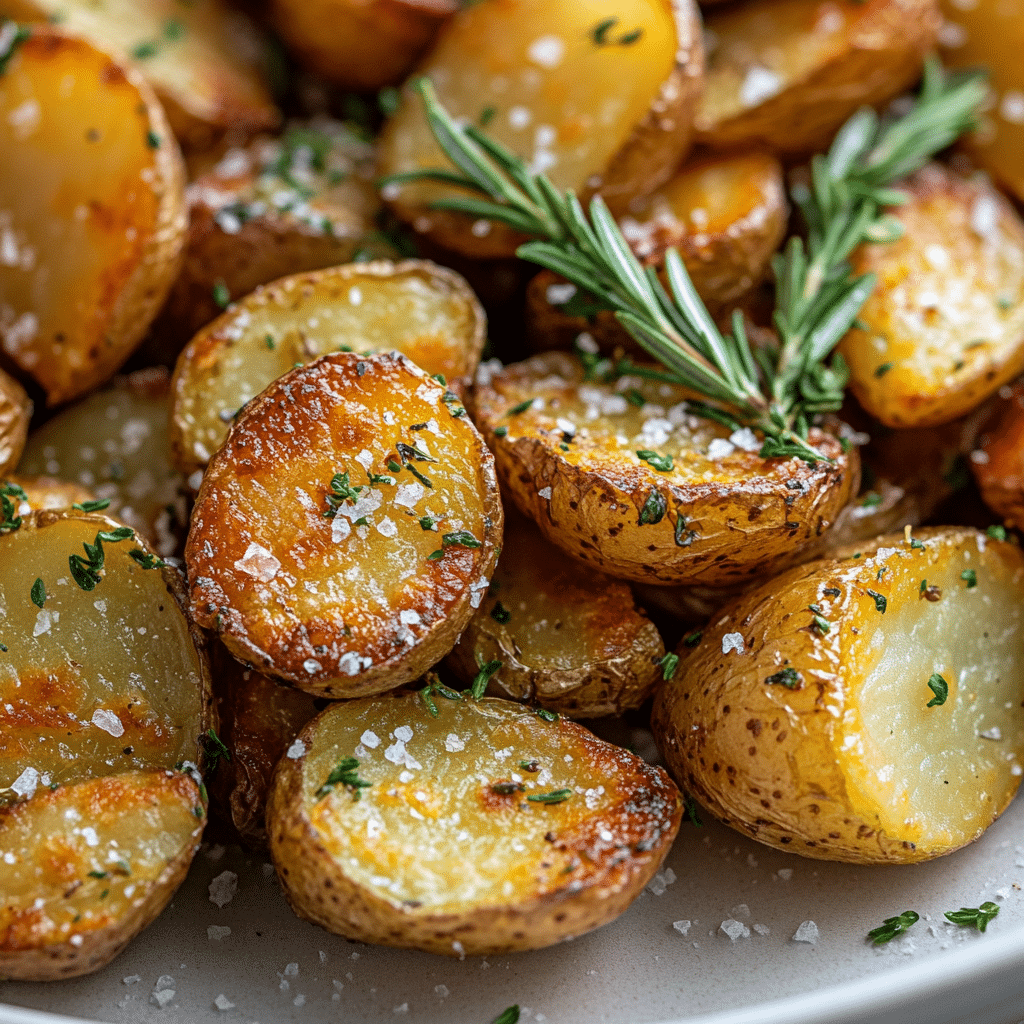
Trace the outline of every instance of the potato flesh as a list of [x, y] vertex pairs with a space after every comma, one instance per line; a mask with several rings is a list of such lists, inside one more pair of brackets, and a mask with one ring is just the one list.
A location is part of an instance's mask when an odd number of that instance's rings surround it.
[[214, 327], [212, 336], [202, 335], [181, 355], [176, 372], [173, 413], [181, 460], [191, 466], [204, 466], [222, 443], [238, 410], [298, 363], [308, 363], [321, 355], [346, 348], [359, 352], [399, 350], [432, 375], [438, 373], [453, 379], [474, 371], [482, 339], [483, 315], [468, 288], [454, 288], [451, 281], [411, 263], [392, 264], [381, 262], [353, 268], [332, 278], [329, 271], [318, 280], [296, 276], [277, 283], [240, 304]]
[[162, 557], [178, 552], [178, 535], [187, 523], [183, 477], [171, 466], [168, 454], [168, 381], [166, 371], [142, 371], [127, 378], [119, 378], [112, 387], [96, 392], [54, 417], [32, 434], [18, 467], [18, 473], [30, 476], [53, 476], [89, 490], [93, 498], [110, 500], [108, 513], [145, 536]]
[[[633, 757], [616, 748], [586, 749], [566, 722], [547, 723], [519, 706], [493, 699], [450, 701], [435, 695], [439, 715], [433, 719], [417, 694], [393, 700], [344, 705], [318, 720], [302, 769], [302, 804], [318, 839], [351, 879], [388, 902], [417, 901], [425, 911], [456, 912], [485, 905], [505, 906], [514, 895], [541, 894], [563, 888], [581, 866], [577, 849], [544, 839], [550, 832], [564, 838], [581, 831], [605, 850], [622, 838], [617, 818], [631, 795], [616, 775], [617, 759]], [[358, 776], [372, 783], [357, 800], [341, 785], [319, 801], [315, 795], [340, 760], [353, 755], [359, 759]], [[556, 804], [534, 803], [526, 798], [566, 788], [572, 790], [571, 798]], [[503, 782], [524, 786], [523, 791], [507, 795], [494, 794], [490, 786]], [[652, 810], [670, 815], [674, 807], [661, 794]], [[518, 765], [536, 760], [539, 770], [530, 773]], [[605, 827], [613, 836], [606, 840], [598, 836]]]
[[[487, 109], [495, 112], [487, 118], [486, 133], [550, 178], [557, 189], [590, 190], [592, 175], [599, 177], [645, 115], [674, 67], [676, 33], [670, 4], [656, 0], [591, 0], [569, 4], [554, 4], [541, 0], [503, 0], [497, 3], [475, 4], [457, 14], [442, 30], [421, 71], [432, 80], [440, 100], [452, 116], [477, 123]], [[430, 133], [420, 100], [407, 94], [397, 114], [389, 121], [382, 139], [381, 157], [384, 174], [449, 164]], [[609, 18], [618, 19], [607, 36], [610, 42], [641, 28], [642, 36], [630, 45], [595, 45], [594, 31]], [[401, 188], [400, 206], [423, 205], [438, 194], [438, 188], [416, 185]]]
[[[143, 93], [108, 57], [81, 41], [40, 34], [21, 44], [0, 80], [0, 152], [5, 153], [0, 181], [0, 230], [13, 244], [16, 259], [0, 263], [0, 344], [15, 364], [45, 387], [51, 405], [76, 397], [120, 366], [147, 325], [142, 307], [134, 323], [117, 324], [127, 294], [151, 307], [151, 317], [171, 279], [151, 281], [152, 294], [140, 301], [133, 293], [140, 287], [134, 279], [167, 229], [163, 196], [169, 185], [167, 159], [146, 138], [167, 134], [162, 119], [157, 123]], [[155, 278], [168, 277], [162, 268], [151, 271]], [[116, 327], [124, 336], [108, 337]]]
[[[160, 570], [145, 570], [127, 555], [138, 543], [132, 540], [105, 544], [105, 576], [93, 591], [84, 591], [70, 578], [68, 556], [83, 553], [83, 542], [94, 543], [98, 531], [115, 528], [109, 519], [83, 516], [32, 529], [26, 526], [0, 538], [0, 638], [8, 650], [0, 655], [0, 788], [8, 788], [29, 769], [29, 784], [65, 783], [100, 774], [108, 775], [151, 766], [171, 767], [182, 760], [194, 760], [205, 715], [200, 659], [190, 636], [187, 621], [164, 583]], [[48, 596], [41, 609], [29, 597], [36, 578], [42, 579]]]
[[851, 368], [851, 387], [867, 410], [890, 427], [942, 424], [968, 412], [1024, 368], [1024, 224], [1005, 200], [985, 181], [960, 179], [934, 164], [909, 181], [910, 202], [891, 211], [904, 227], [903, 237], [890, 245], [861, 245], [851, 258], [855, 273], [876, 272], [880, 281], [859, 314], [868, 331], [853, 329], [839, 347]]
[[[1005, 807], [1007, 793], [1018, 788], [1024, 755], [1024, 711], [1021, 706], [1024, 657], [1024, 572], [984, 553], [987, 539], [979, 535], [975, 543], [951, 544], [928, 543], [926, 554], [899, 552], [867, 563], [892, 566], [885, 617], [867, 615], [849, 655], [865, 668], [864, 682], [851, 693], [850, 711], [843, 721], [841, 746], [848, 761], [847, 776], [862, 798], [874, 806], [880, 826], [890, 835], [902, 835], [923, 846], [958, 845], [986, 825]], [[934, 695], [926, 683], [937, 672], [949, 685], [949, 697], [942, 706], [926, 707]], [[942, 596], [936, 603], [920, 597], [920, 578], [940, 588]], [[978, 584], [971, 588], [960, 574], [974, 571]]]
[[0, 909], [0, 976], [4, 973], [3, 954], [71, 941], [117, 923], [153, 896], [154, 889], [169, 866], [198, 845], [206, 814], [196, 784], [185, 774], [167, 771], [136, 771], [42, 791], [32, 798], [0, 809], [0, 860], [4, 865]]

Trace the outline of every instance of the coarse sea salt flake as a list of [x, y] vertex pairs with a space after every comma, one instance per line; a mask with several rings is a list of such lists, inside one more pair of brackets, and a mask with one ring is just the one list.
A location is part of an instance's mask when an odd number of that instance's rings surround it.
[[115, 738], [123, 735], [125, 730], [123, 725], [117, 714], [109, 709], [97, 708], [92, 715], [91, 721], [93, 725]]
[[360, 739], [361, 743], [368, 748], [373, 749], [377, 748], [381, 742], [379, 737], [371, 730], [365, 730]]
[[733, 943], [738, 939], [750, 937], [750, 929], [740, 921], [733, 919], [728, 919], [721, 922], [719, 927], [719, 931], [728, 936]]
[[286, 751], [286, 756], [290, 759], [294, 760], [303, 756], [306, 752], [306, 745], [302, 739], [296, 738]]
[[691, 927], [691, 920], [679, 920], [672, 923], [672, 927], [684, 937], [688, 934]]
[[235, 1004], [228, 999], [224, 994], [219, 994], [213, 1001], [217, 1010], [222, 1011], [226, 1011], [235, 1008]]
[[51, 612], [50, 610], [43, 608], [37, 614], [33, 630], [33, 636], [37, 637], [50, 631], [51, 627], [59, 621], [60, 613], [56, 611]]
[[209, 885], [208, 889], [210, 901], [222, 909], [234, 898], [238, 888], [238, 877], [236, 873], [229, 871], [224, 871], [213, 879]]
[[403, 609], [399, 614], [399, 619], [402, 624], [407, 625], [419, 624], [421, 621], [421, 616], [415, 609]]
[[242, 558], [235, 561], [234, 566], [237, 570], [252, 576], [261, 582], [267, 583], [274, 579], [281, 567], [280, 561], [267, 549], [252, 541], [248, 546]]
[[538, 495], [546, 500], [550, 500], [552, 495], [552, 489], [550, 486], [546, 486], [538, 491]]
[[712, 460], [717, 461], [727, 457], [733, 453], [735, 449], [735, 445], [730, 441], [723, 438], [715, 438], [708, 444], [707, 457]]
[[779, 92], [782, 85], [782, 80], [778, 75], [766, 68], [755, 66], [749, 69], [740, 87], [740, 100], [744, 107], [754, 107]]
[[744, 640], [742, 634], [737, 632], [725, 634], [722, 639], [722, 645], [721, 649], [723, 654], [727, 654], [731, 651], [735, 650], [739, 653], [744, 653]]
[[555, 68], [562, 62], [566, 49], [564, 40], [554, 35], [545, 35], [534, 40], [527, 49], [527, 55], [532, 62], [547, 69]]
[[986, 730], [979, 731], [978, 736], [982, 738], [994, 741], [998, 741], [1002, 739], [1001, 729], [997, 726], [994, 726]]
[[208, 941], [219, 941], [231, 934], [231, 928], [227, 926], [213, 925], [207, 927]]
[[33, 767], [26, 767], [15, 780], [11, 785], [10, 789], [19, 796], [28, 799], [33, 796], [39, 783], [40, 777], [39, 772]]
[[819, 936], [819, 929], [814, 921], [809, 920], [801, 923], [792, 937], [792, 941], [815, 944]]
[[450, 752], [457, 752], [462, 751], [465, 747], [465, 743], [456, 733], [449, 733], [445, 740], [445, 749]]

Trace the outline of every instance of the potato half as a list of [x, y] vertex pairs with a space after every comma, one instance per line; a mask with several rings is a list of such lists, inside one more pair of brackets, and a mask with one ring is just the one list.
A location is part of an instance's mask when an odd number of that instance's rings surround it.
[[603, 925], [625, 910], [657, 870], [678, 829], [683, 807], [666, 773], [565, 719], [546, 721], [520, 705], [492, 698], [451, 700], [433, 693], [435, 718], [420, 694], [407, 693], [336, 705], [312, 721], [299, 737], [302, 747], [280, 761], [267, 809], [271, 851], [285, 894], [298, 914], [348, 938], [457, 956], [496, 954], [545, 946]]
[[940, 165], [932, 163], [902, 185], [910, 201], [890, 211], [903, 228], [903, 237], [890, 244], [862, 244], [850, 256], [854, 274], [875, 273], [879, 282], [859, 314], [865, 328], [850, 331], [838, 347], [850, 366], [852, 390], [867, 411], [892, 427], [929, 426], [947, 422], [970, 411], [1024, 369], [1024, 223], [1004, 197], [981, 174], [966, 179]]
[[[636, 195], [645, 195], [667, 179], [689, 146], [693, 111], [702, 80], [703, 57], [698, 14], [693, 0], [598, 0], [584, 4], [554, 4], [540, 0], [502, 0], [465, 6], [442, 29], [433, 50], [418, 70], [432, 80], [440, 100], [452, 115], [483, 126], [489, 135], [527, 161], [533, 171], [546, 173], [558, 190], [573, 189], [580, 195], [600, 193], [617, 212]], [[491, 258], [513, 255], [519, 236], [502, 225], [430, 209], [430, 203], [445, 192], [439, 185], [389, 185], [383, 192], [399, 216], [438, 244], [467, 255]], [[389, 121], [381, 138], [381, 164], [384, 175], [450, 165], [432, 137], [420, 98], [407, 89], [398, 112]]]
[[186, 551], [193, 613], [200, 624], [217, 632], [233, 655], [261, 671], [323, 697], [353, 697], [389, 689], [415, 678], [449, 652], [486, 592], [502, 534], [502, 512], [492, 457], [455, 396], [402, 355], [338, 353], [289, 372], [248, 405], [211, 462], [196, 501]]
[[469, 686], [482, 665], [498, 660], [502, 669], [491, 677], [489, 693], [534, 703], [582, 719], [618, 714], [642, 704], [662, 675], [663, 642], [657, 628], [637, 606], [628, 586], [577, 562], [543, 538], [534, 524], [518, 516], [506, 518], [502, 552], [487, 594], [446, 662], [456, 676]]
[[937, 0], [773, 0], [768, 3], [746, 3], [708, 14], [705, 20], [708, 53], [706, 87], [695, 117], [696, 141], [713, 149], [763, 146], [773, 152], [800, 155], [826, 150], [835, 132], [861, 105], [880, 105], [915, 83], [925, 54], [934, 46], [941, 20]]
[[170, 373], [161, 366], [116, 378], [109, 387], [95, 392], [53, 417], [31, 435], [17, 470], [23, 476], [51, 476], [92, 492], [85, 499], [78, 497], [71, 500], [109, 499], [109, 513], [147, 538], [162, 558], [179, 553], [188, 522], [184, 479], [170, 463], [168, 436]]
[[174, 380], [170, 443], [176, 463], [187, 475], [204, 468], [222, 443], [238, 411], [275, 380], [295, 366], [332, 351], [401, 351], [430, 374], [440, 373], [447, 378], [470, 376], [475, 371], [486, 335], [486, 319], [481, 306], [461, 275], [427, 261], [411, 260], [396, 263], [385, 261], [349, 265], [284, 278], [245, 297], [193, 339], [178, 359]]
[[23, 388], [11, 377], [0, 369], [0, 475], [9, 473], [18, 462], [26, 442], [32, 411], [32, 404]]
[[276, 127], [279, 116], [262, 76], [263, 42], [247, 18], [216, 0], [194, 3], [181, 0], [0, 0], [0, 14], [25, 21], [58, 23], [63, 29], [90, 41], [95, 47], [130, 61], [155, 90], [182, 145], [204, 149], [230, 128], [243, 135]]
[[726, 823], [764, 843], [814, 858], [863, 863], [920, 862], [955, 850], [977, 838], [1007, 806], [1019, 786], [1024, 758], [1024, 678], [1024, 554], [1011, 543], [994, 541], [970, 528], [947, 527], [885, 536], [856, 552], [797, 568], [743, 597], [706, 628], [700, 642], [656, 699], [652, 727], [671, 771], [680, 784]]
[[[14, 259], [0, 261], [0, 343], [7, 358], [42, 386], [52, 406], [86, 393], [114, 373], [141, 340], [177, 274], [186, 225], [181, 158], [160, 105], [141, 76], [79, 38], [73, 38], [42, 26], [34, 26], [28, 36], [15, 42], [0, 83], [0, 230], [13, 244]], [[20, 31], [9, 22], [0, 33]]]
[[538, 525], [548, 540], [612, 576], [639, 582], [721, 584], [744, 582], [799, 560], [801, 550], [826, 532], [858, 486], [859, 462], [855, 449], [846, 452], [836, 437], [815, 427], [810, 440], [826, 458], [812, 466], [799, 459], [762, 459], [757, 453], [762, 444], [750, 430], [735, 431], [687, 412], [683, 389], [634, 377], [621, 377], [615, 382], [588, 381], [578, 358], [553, 351], [486, 375], [474, 390], [474, 417], [494, 451], [504, 491]]

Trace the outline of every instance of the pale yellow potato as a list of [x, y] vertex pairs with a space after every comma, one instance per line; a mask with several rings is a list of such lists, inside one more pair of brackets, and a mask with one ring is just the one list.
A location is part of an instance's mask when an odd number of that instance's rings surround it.
[[[593, 0], [585, 4], [555, 4], [541, 0], [493, 0], [465, 7], [446, 24], [418, 72], [432, 80], [440, 101], [452, 116], [485, 126], [488, 135], [527, 161], [532, 170], [545, 172], [558, 190], [573, 189], [583, 197], [599, 192], [617, 213], [635, 196], [650, 192], [668, 178], [690, 145], [692, 115], [704, 72], [698, 13], [692, 0]], [[434, 199], [452, 192], [434, 184], [386, 186], [384, 195], [399, 216], [432, 241], [464, 254], [489, 258], [512, 256], [520, 236], [501, 225], [428, 208]], [[432, 137], [419, 96], [407, 87], [398, 112], [388, 121], [381, 139], [381, 170], [385, 175], [450, 165]]]
[[258, 670], [324, 697], [352, 697], [388, 690], [415, 678], [449, 652], [485, 594], [501, 542], [502, 511], [492, 457], [468, 416], [445, 388], [401, 354], [335, 353], [287, 373], [247, 405], [209, 465], [197, 498], [186, 553], [193, 616], [203, 627], [216, 631], [233, 655]]
[[696, 141], [714, 149], [763, 146], [776, 153], [805, 155], [826, 149], [838, 128], [862, 105], [880, 105], [910, 87], [918, 77], [925, 54], [934, 46], [941, 20], [937, 0], [774, 0], [744, 3], [728, 9], [710, 12], [705, 19], [707, 55], [706, 86], [695, 117]]
[[41, 787], [31, 798], [4, 805], [0, 795], [0, 855], [5, 863], [0, 901], [0, 980], [48, 981], [78, 976], [103, 967], [163, 910], [182, 881], [199, 846], [206, 821], [205, 799], [189, 774], [164, 769], [130, 771], [56, 787]]
[[964, 178], [941, 165], [931, 164], [899, 187], [909, 195], [909, 203], [889, 210], [903, 228], [903, 237], [890, 244], [863, 244], [850, 256], [854, 274], [875, 273], [879, 282], [858, 316], [865, 327], [851, 330], [838, 347], [851, 370], [850, 388], [866, 410], [891, 427], [930, 426], [948, 422], [969, 412], [1024, 369], [1024, 224], [1006, 199], [982, 176]]
[[[656, 699], [652, 727], [671, 772], [683, 788], [726, 823], [764, 843], [810, 857], [856, 863], [902, 863], [925, 860], [954, 851], [977, 838], [1007, 806], [1018, 788], [1024, 756], [1024, 712], [1021, 695], [1024, 654], [1024, 557], [1018, 547], [965, 527], [942, 527], [884, 536], [861, 548], [791, 570], [723, 610]], [[948, 695], [943, 703], [929, 683], [935, 673], [947, 684]]]
[[487, 594], [445, 663], [466, 686], [471, 684], [480, 667], [498, 659], [502, 668], [490, 679], [489, 694], [525, 701], [578, 718], [592, 718], [618, 714], [643, 704], [663, 674], [664, 645], [657, 628], [636, 605], [629, 586], [579, 563], [543, 538], [536, 526], [518, 515], [506, 518], [502, 552]]
[[279, 115], [263, 77], [264, 42], [248, 19], [219, 0], [206, 0], [196, 3], [173, 0], [0, 0], [0, 15], [28, 22], [54, 22], [63, 30], [86, 39], [101, 50], [121, 57], [138, 70], [155, 90], [181, 145], [204, 149], [229, 129], [242, 136], [277, 126]]
[[[611, 576], [643, 583], [721, 585], [742, 584], [800, 561], [802, 551], [828, 530], [857, 488], [860, 464], [855, 448], [845, 452], [833, 430], [812, 429], [810, 440], [823, 457], [812, 466], [797, 458], [762, 459], [758, 452], [763, 442], [748, 430], [731, 433], [729, 427], [688, 413], [683, 402], [692, 396], [677, 387], [627, 376], [613, 382], [587, 381], [580, 360], [566, 353], [551, 351], [478, 378], [472, 414], [494, 451], [504, 495], [537, 523], [548, 540]], [[673, 461], [662, 471], [638, 452]]]
[[19, 383], [0, 369], [0, 475], [7, 473], [16, 465], [25, 445], [33, 406], [26, 393]]
[[109, 499], [109, 514], [144, 535], [162, 558], [179, 553], [188, 523], [185, 479], [170, 463], [168, 433], [170, 378], [166, 368], [156, 367], [115, 379], [110, 386], [94, 393], [53, 417], [31, 435], [17, 470], [20, 476], [50, 476], [90, 491], [86, 499]]
[[[191, 341], [179, 358], [174, 376], [170, 442], [175, 462], [186, 475], [203, 469], [222, 443], [239, 409], [297, 364], [305, 364], [326, 353], [342, 350], [361, 352], [399, 350], [427, 372], [453, 379], [470, 376], [475, 371], [486, 336], [486, 318], [479, 303], [461, 275], [427, 261], [411, 260], [396, 263], [380, 260], [287, 277], [247, 295]], [[451, 409], [461, 408], [461, 402], [451, 402]]]
[[60, 404], [87, 392], [111, 376], [131, 354], [157, 312], [177, 274], [186, 225], [181, 157], [160, 105], [141, 76], [88, 43], [43, 26], [33, 26], [30, 37], [16, 43], [0, 81], [0, 230], [13, 244], [14, 257], [0, 263], [0, 343], [7, 358], [42, 386], [50, 405]]
[[303, 66], [343, 89], [367, 92], [401, 82], [430, 44], [443, 22], [460, 8], [459, 0], [271, 0], [270, 12], [277, 31]]
[[[629, 752], [599, 740], [581, 726], [564, 718], [548, 722], [520, 705], [494, 698], [449, 699], [435, 691], [430, 697], [435, 717], [422, 694], [406, 693], [337, 704], [313, 720], [300, 735], [302, 751], [280, 760], [267, 808], [271, 851], [286, 898], [299, 915], [350, 939], [456, 956], [500, 954], [545, 946], [600, 926], [622, 913], [656, 872], [678, 829], [683, 805], [666, 774]], [[348, 784], [327, 782], [346, 757], [357, 762]], [[549, 804], [533, 799], [546, 794], [563, 798]]]

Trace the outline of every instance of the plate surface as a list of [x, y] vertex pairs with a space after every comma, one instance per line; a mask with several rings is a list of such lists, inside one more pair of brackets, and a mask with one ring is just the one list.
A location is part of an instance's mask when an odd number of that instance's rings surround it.
[[[169, 909], [108, 968], [90, 977], [52, 984], [0, 983], [0, 1024], [35, 1024], [40, 1018], [14, 1008], [23, 1007], [113, 1024], [243, 1024], [414, 1022], [424, 1024], [489, 1024], [507, 1005], [521, 1004], [523, 1024], [889, 1024], [1017, 1024], [1024, 1015], [1024, 801], [1018, 800], [978, 843], [956, 854], [920, 866], [856, 867], [812, 861], [765, 848], [715, 823], [684, 826], [660, 876], [624, 916], [601, 930], [547, 950], [459, 962], [421, 953], [377, 948], [347, 942], [291, 915], [266, 861], [235, 848], [205, 848]], [[1002, 910], [984, 935], [945, 923], [942, 911], [997, 901]], [[865, 942], [866, 931], [908, 908], [922, 916], [908, 934], [878, 949]], [[237, 893], [222, 909], [209, 900], [209, 883], [227, 870], [238, 875]], [[816, 942], [793, 941], [804, 921], [816, 923]], [[153, 992], [174, 990], [161, 1009]], [[219, 995], [234, 1007], [217, 1010]]]

